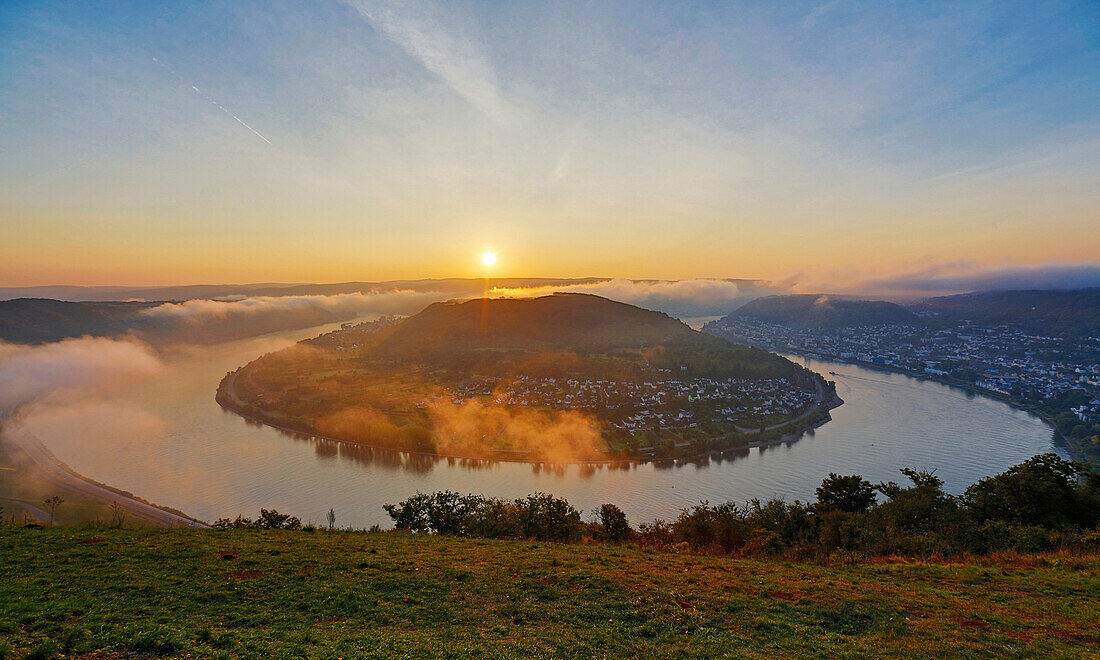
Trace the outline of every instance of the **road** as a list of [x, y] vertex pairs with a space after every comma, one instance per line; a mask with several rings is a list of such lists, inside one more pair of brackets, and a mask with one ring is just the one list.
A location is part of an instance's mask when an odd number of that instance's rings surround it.
[[[189, 517], [184, 514], [160, 507], [142, 500], [133, 495], [89, 479], [77, 473], [59, 460], [35, 437], [25, 432], [15, 431], [3, 435], [3, 443], [18, 465], [33, 466], [34, 477], [51, 484], [63, 494], [71, 494], [109, 505], [116, 503], [134, 518], [146, 523], [163, 527], [182, 527], [205, 528], [207, 524]], [[42, 511], [33, 511], [38, 507], [31, 507], [30, 513], [37, 518]], [[29, 507], [24, 502], [18, 502], [23, 507]]]

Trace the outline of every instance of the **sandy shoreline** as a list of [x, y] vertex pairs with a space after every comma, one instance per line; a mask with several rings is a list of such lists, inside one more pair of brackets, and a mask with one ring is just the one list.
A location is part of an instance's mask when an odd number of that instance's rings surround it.
[[164, 527], [206, 528], [210, 525], [177, 511], [150, 503], [132, 494], [95, 481], [78, 473], [57, 458], [34, 436], [25, 432], [4, 433], [1, 440], [8, 451], [24, 465], [31, 466], [35, 478], [52, 484], [60, 491], [109, 505], [117, 503], [126, 513], [144, 523]]

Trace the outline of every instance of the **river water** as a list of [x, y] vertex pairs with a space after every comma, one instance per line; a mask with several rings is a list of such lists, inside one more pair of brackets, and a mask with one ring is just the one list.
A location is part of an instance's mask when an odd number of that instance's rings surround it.
[[1051, 429], [1037, 417], [992, 400], [933, 383], [844, 364], [793, 358], [834, 381], [846, 404], [832, 411], [833, 420], [795, 442], [682, 465], [634, 465], [624, 468], [572, 466], [549, 468], [520, 463], [471, 464], [366, 450], [351, 445], [293, 437], [223, 411], [213, 400], [217, 384], [226, 373], [264, 353], [332, 328], [328, 326], [179, 351], [159, 377], [97, 399], [37, 410], [24, 424], [62, 460], [84, 475], [205, 520], [254, 514], [265, 506], [320, 524], [331, 507], [336, 511], [338, 526], [361, 527], [390, 524], [381, 506], [419, 492], [446, 489], [512, 498], [540, 490], [564, 497], [587, 512], [607, 501], [620, 505], [634, 523], [674, 517], [680, 509], [703, 500], [718, 502], [777, 497], [812, 500], [816, 486], [831, 472], [861, 474], [872, 481], [905, 480], [896, 470], [906, 466], [936, 471], [951, 492], [1053, 447]]

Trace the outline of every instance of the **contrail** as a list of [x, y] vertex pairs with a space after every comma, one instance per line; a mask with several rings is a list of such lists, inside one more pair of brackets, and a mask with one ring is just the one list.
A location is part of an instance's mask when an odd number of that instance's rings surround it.
[[[200, 97], [209, 102], [225, 114], [239, 123], [258, 137], [273, 146], [272, 142], [257, 130], [228, 110], [214, 99], [200, 90], [194, 85], [189, 85], [190, 89], [197, 93]], [[185, 82], [181, 76], [170, 67], [161, 62], [157, 57], [152, 57], [153, 61], [169, 72], [181, 82]]]

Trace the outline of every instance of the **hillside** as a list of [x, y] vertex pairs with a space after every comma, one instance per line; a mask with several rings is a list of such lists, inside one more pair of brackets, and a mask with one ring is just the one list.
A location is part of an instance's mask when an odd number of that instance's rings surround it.
[[1100, 336], [1100, 287], [1075, 290], [1002, 291], [974, 293], [932, 298], [916, 304], [912, 308], [924, 312], [930, 312], [942, 318], [971, 321], [984, 324], [1018, 324], [1035, 333], [1069, 336]]
[[916, 323], [920, 320], [914, 313], [897, 304], [884, 301], [857, 300], [828, 295], [799, 295], [771, 296], [756, 299], [737, 309], [714, 324], [720, 326], [728, 320], [747, 319], [789, 326], [830, 328], [860, 326]]
[[378, 353], [392, 355], [431, 355], [465, 350], [492, 349], [603, 351], [625, 348], [638, 349], [655, 345], [706, 345], [714, 343], [709, 337], [664, 314], [590, 295], [578, 294], [555, 294], [532, 299], [478, 299], [462, 302], [433, 304], [409, 319], [379, 346]]
[[141, 320], [140, 312], [159, 303], [129, 302], [69, 302], [38, 298], [23, 298], [14, 300], [0, 301], [0, 340], [17, 343], [33, 343], [55, 341], [68, 337], [87, 335], [108, 335], [121, 334]]
[[540, 657], [945, 657], [976, 656], [1085, 657], [1100, 654], [1100, 560], [1094, 555], [1007, 556], [979, 561], [830, 564], [670, 554], [622, 546], [583, 546], [524, 541], [491, 541], [396, 533], [62, 529], [0, 528], [0, 563], [6, 571], [0, 590], [0, 655], [51, 657], [56, 651], [71, 657]]
[[355, 317], [353, 312], [336, 312], [320, 308], [274, 309], [260, 313], [202, 317], [149, 316], [142, 312], [164, 304], [160, 302], [73, 302], [36, 298], [0, 301], [0, 340], [15, 343], [40, 343], [87, 335], [98, 336], [112, 336], [132, 333], [152, 343], [182, 342], [187, 343], [217, 343], [282, 330], [320, 325]]
[[[406, 361], [496, 371], [506, 368], [509, 357], [543, 355], [565, 352], [587, 356], [598, 355], [635, 356], [634, 362], [657, 368], [683, 370], [694, 376], [731, 376], [753, 378], [796, 377], [798, 370], [791, 362], [768, 352], [729, 342], [697, 331], [663, 313], [586, 294], [555, 294], [538, 298], [504, 299], [483, 299], [433, 304], [396, 327], [372, 352], [372, 356]], [[525, 368], [530, 370], [531, 359], [524, 359]], [[636, 359], [644, 353], [644, 361]]]

